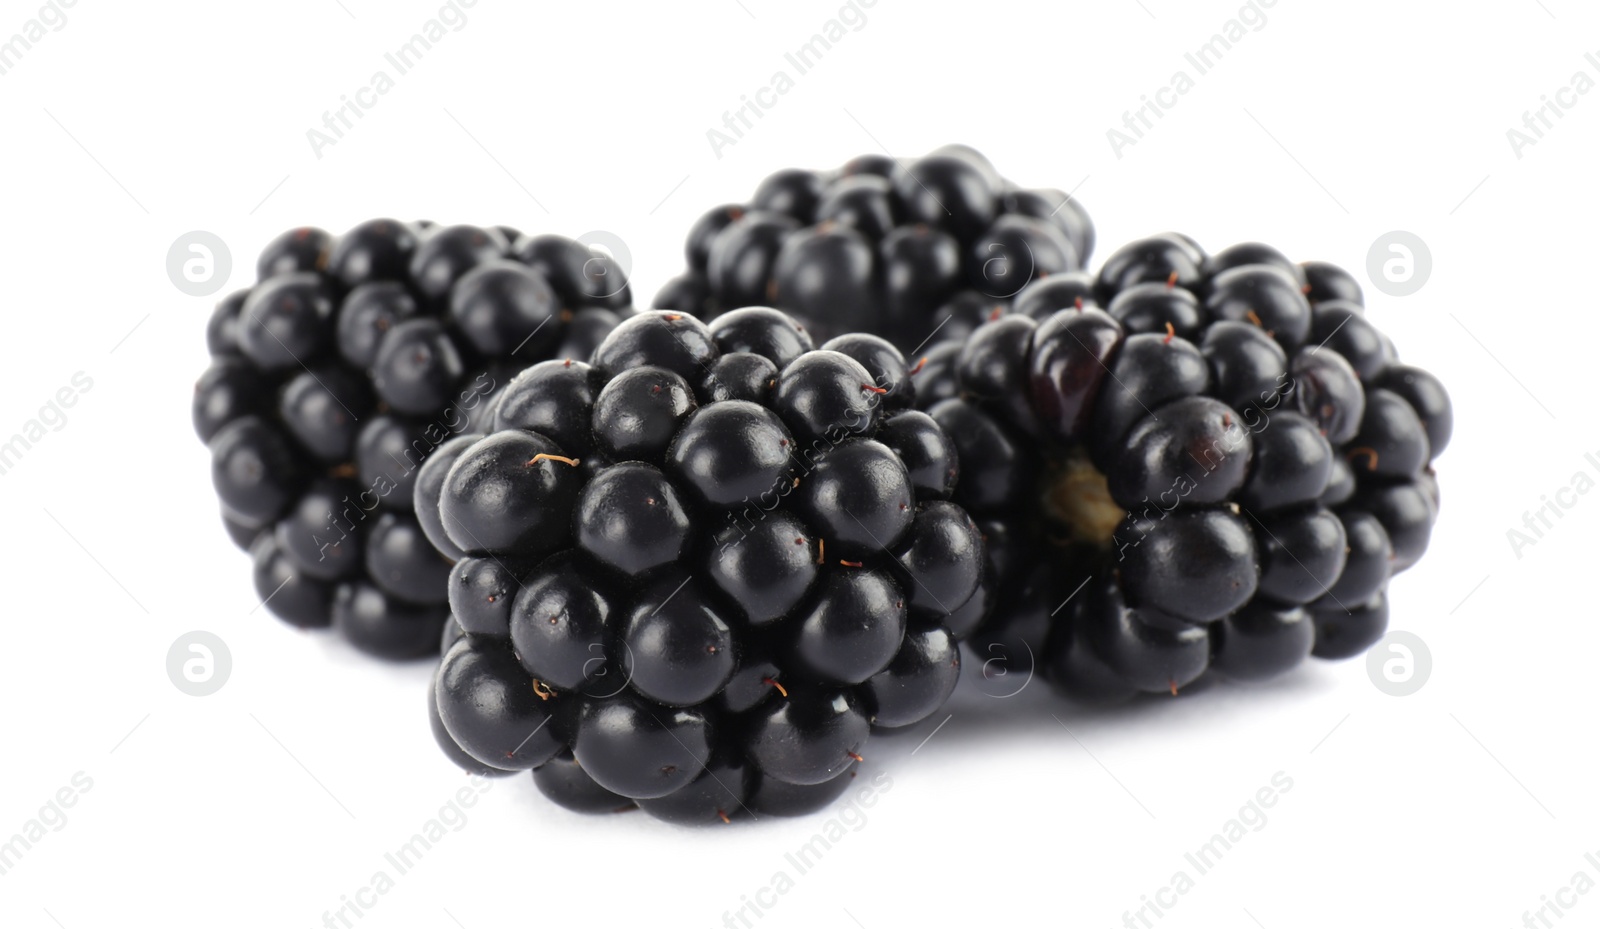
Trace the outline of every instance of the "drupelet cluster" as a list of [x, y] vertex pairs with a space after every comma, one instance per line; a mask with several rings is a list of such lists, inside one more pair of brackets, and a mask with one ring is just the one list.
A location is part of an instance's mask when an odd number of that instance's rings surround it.
[[528, 770], [551, 798], [578, 809], [610, 809], [634, 804], [665, 819], [704, 822], [825, 802], [843, 790], [871, 729], [905, 727], [934, 713], [957, 684], [960, 639], [981, 621], [982, 540], [976, 526], [950, 498], [961, 475], [953, 444], [930, 416], [914, 410], [915, 383], [901, 354], [878, 336], [846, 335], [817, 347], [796, 321], [771, 308], [745, 308], [706, 323], [677, 312], [644, 312], [619, 325], [586, 362], [567, 359], [534, 365], [499, 396], [488, 434], [458, 438], [427, 462], [416, 489], [425, 527], [455, 563], [448, 585], [455, 626], [434, 685], [446, 752], [462, 751], [483, 769]]
[[195, 386], [193, 424], [212, 454], [212, 477], [230, 537], [253, 556], [255, 586], [267, 609], [296, 627], [333, 627], [362, 650], [387, 658], [420, 657], [434, 649], [445, 620], [448, 564], [428, 542], [413, 512], [412, 488], [422, 461], [447, 440], [485, 418], [492, 399], [518, 371], [543, 358], [586, 353], [631, 310], [622, 272], [609, 257], [561, 236], [519, 236], [514, 230], [375, 219], [336, 237], [310, 226], [288, 231], [269, 244], [257, 260], [257, 283], [219, 302], [206, 331], [212, 362]]

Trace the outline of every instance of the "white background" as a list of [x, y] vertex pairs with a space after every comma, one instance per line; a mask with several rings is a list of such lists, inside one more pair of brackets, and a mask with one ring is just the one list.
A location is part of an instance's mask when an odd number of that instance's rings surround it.
[[[1161, 927], [1513, 926], [1585, 871], [1600, 839], [1594, 784], [1597, 622], [1593, 585], [1600, 495], [1582, 496], [1543, 541], [1514, 553], [1506, 532], [1600, 457], [1595, 408], [1596, 149], [1600, 94], [1586, 94], [1540, 143], [1515, 154], [1505, 132], [1580, 72], [1600, 43], [1600, 15], [1577, 0], [1515, 0], [1463, 9], [1436, 3], [1282, 1], [1136, 145], [1115, 156], [1105, 134], [1241, 8], [1236, 0], [944, 5], [883, 0], [719, 159], [705, 135], [840, 9], [837, 0], [554, 4], [483, 0], [342, 141], [315, 157], [305, 135], [439, 9], [437, 0], [283, 0], [269, 4], [82, 0], [0, 80], [1, 435], [10, 436], [80, 370], [94, 381], [66, 419], [0, 479], [5, 605], [0, 840], [18, 828], [81, 770], [94, 785], [0, 882], [0, 922], [9, 927], [317, 927], [465, 783], [435, 750], [421, 707], [428, 667], [373, 664], [324, 635], [296, 634], [257, 609], [246, 558], [226, 542], [188, 410], [211, 299], [180, 294], [164, 270], [170, 243], [194, 228], [218, 233], [233, 249], [232, 288], [249, 283], [256, 250], [280, 229], [311, 222], [338, 231], [372, 215], [516, 225], [531, 231], [612, 231], [629, 242], [640, 303], [682, 265], [681, 236], [704, 208], [747, 196], [763, 174], [786, 165], [831, 166], [863, 151], [915, 155], [950, 140], [975, 144], [1019, 183], [1075, 188], [1097, 222], [1103, 246], [1173, 227], [1214, 248], [1249, 238], [1363, 272], [1370, 243], [1394, 228], [1419, 234], [1432, 249], [1432, 277], [1415, 296], [1387, 299], [1369, 286], [1369, 312], [1410, 361], [1439, 373], [1457, 404], [1456, 438], [1439, 463], [1445, 505], [1428, 558], [1392, 585], [1393, 626], [1420, 634], [1433, 652], [1433, 677], [1414, 697], [1385, 696], [1360, 661], [1317, 663], [1268, 686], [1225, 686], [1102, 715], [1074, 710], [1037, 683], [1008, 701], [964, 689], [943, 728], [911, 756], [933, 726], [870, 744], [864, 771], [893, 777], [866, 818], [759, 921], [768, 926], [1120, 925], [1279, 771], [1294, 781], [1265, 820], [1166, 912]], [[495, 784], [453, 831], [366, 913], [359, 925], [479, 929], [518, 924], [710, 927], [755, 895], [839, 808], [801, 819], [686, 831], [636, 814], [585, 818], [552, 806], [522, 776]], [[174, 638], [196, 628], [220, 634], [232, 649], [232, 679], [213, 697], [188, 697], [169, 683], [164, 660]], [[39, 0], [2, 0], [0, 41], [36, 13]], [[1600, 893], [1566, 894], [1571, 925], [1600, 922]]]

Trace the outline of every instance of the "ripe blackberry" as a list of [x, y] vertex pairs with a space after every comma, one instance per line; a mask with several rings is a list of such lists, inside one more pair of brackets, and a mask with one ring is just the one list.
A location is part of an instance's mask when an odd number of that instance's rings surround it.
[[[870, 335], [845, 336], [816, 349], [806, 331], [779, 310], [755, 307], [728, 312], [709, 324], [675, 312], [643, 312], [618, 325], [587, 362], [546, 362], [521, 373], [498, 397], [488, 435], [425, 466], [416, 490], [425, 529], [445, 532], [449, 553], [463, 552], [449, 579], [451, 610], [464, 635], [450, 646], [437, 675], [438, 710], [456, 745], [482, 765], [533, 770], [543, 792], [575, 810], [613, 809], [628, 802], [671, 821], [716, 822], [746, 812], [793, 813], [828, 802], [850, 775], [870, 729], [908, 726], [935, 712], [954, 688], [960, 664], [954, 640], [975, 626], [990, 598], [980, 585], [984, 557], [978, 528], [949, 498], [960, 476], [954, 446], [932, 418], [911, 409], [916, 395], [904, 359], [888, 342]], [[782, 196], [799, 198], [809, 187], [788, 181]]]
[[997, 593], [991, 621], [973, 637], [974, 648], [1025, 644], [1060, 690], [1084, 699], [1119, 699], [1141, 692], [1176, 692], [1209, 672], [1250, 680], [1284, 672], [1311, 654], [1332, 659], [1361, 653], [1386, 631], [1388, 579], [1420, 559], [1438, 511], [1431, 463], [1450, 438], [1450, 399], [1435, 377], [1397, 362], [1391, 344], [1364, 314], [1360, 289], [1351, 276], [1328, 263], [1294, 264], [1266, 244], [1245, 243], [1208, 256], [1187, 236], [1164, 234], [1130, 243], [1111, 255], [1094, 278], [1068, 273], [1034, 281], [1017, 293], [1009, 309], [954, 342], [933, 347], [917, 385], [920, 404], [954, 441], [962, 467], [953, 499], [990, 527], [987, 573]]
[[763, 181], [748, 204], [725, 204], [708, 211], [691, 228], [686, 245], [687, 270], [657, 293], [653, 306], [709, 319], [736, 308], [769, 304], [789, 312], [821, 340], [852, 331], [882, 336], [904, 352], [919, 348], [937, 330], [943, 339], [971, 329], [979, 323], [966, 312], [967, 302], [978, 301], [986, 313], [996, 302], [1005, 302], [1031, 281], [1081, 273], [1094, 246], [1094, 228], [1079, 202], [1058, 189], [1023, 189], [1004, 179], [983, 155], [966, 146], [950, 145], [906, 163], [882, 156], [862, 156], [831, 172], [784, 169]]
[[445, 618], [450, 560], [465, 553], [449, 550], [435, 507], [414, 513], [412, 487], [421, 464], [442, 446], [459, 453], [452, 436], [489, 425], [489, 401], [518, 370], [563, 351], [584, 356], [625, 316], [628, 293], [609, 261], [577, 242], [553, 236], [509, 240], [500, 230], [468, 226], [436, 227], [377, 218], [336, 237], [310, 226], [288, 231], [268, 245], [257, 262], [259, 281], [219, 302], [206, 327], [211, 364], [197, 382], [192, 411], [195, 430], [211, 451], [213, 478], [230, 538], [253, 554], [256, 589], [270, 611], [297, 627], [334, 627], [357, 647], [385, 658], [412, 658], [434, 650]]

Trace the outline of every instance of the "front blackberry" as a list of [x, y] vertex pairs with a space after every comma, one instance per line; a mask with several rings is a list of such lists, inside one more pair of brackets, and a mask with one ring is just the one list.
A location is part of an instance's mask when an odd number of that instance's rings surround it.
[[1115, 699], [1141, 692], [1175, 692], [1212, 670], [1232, 678], [1258, 679], [1285, 672], [1310, 654], [1330, 659], [1358, 655], [1382, 637], [1388, 623], [1387, 582], [1422, 557], [1437, 513], [1438, 491], [1430, 464], [1451, 436], [1451, 407], [1445, 390], [1431, 374], [1400, 363], [1392, 344], [1364, 315], [1360, 286], [1348, 273], [1325, 263], [1294, 264], [1269, 246], [1248, 243], [1208, 256], [1188, 237], [1168, 234], [1134, 242], [1112, 255], [1095, 278], [1073, 273], [1039, 280], [1019, 292], [1008, 313], [978, 328], [968, 340], [932, 350], [919, 398], [960, 449], [963, 472], [955, 496], [989, 531], [991, 571], [1004, 595], [980, 641], [1042, 648], [1044, 671], [1064, 692], [1088, 699]]
[[846, 335], [815, 349], [806, 331], [777, 310], [746, 307], [707, 324], [675, 312], [644, 312], [619, 325], [586, 362], [546, 361], [518, 375], [497, 400], [490, 432], [426, 464], [417, 488], [419, 510], [437, 509], [446, 543], [464, 552], [449, 580], [451, 611], [465, 635], [449, 647], [436, 676], [437, 707], [448, 735], [480, 766], [531, 770], [542, 791], [575, 810], [613, 809], [634, 803], [653, 815], [683, 822], [715, 822], [743, 812], [793, 813], [825, 803], [845, 788], [870, 729], [909, 726], [934, 712], [954, 688], [960, 667], [956, 641], [981, 620], [982, 538], [964, 511], [949, 500], [959, 474], [952, 444], [929, 416], [911, 409], [915, 394], [903, 357], [882, 338]]
[[687, 272], [666, 284], [652, 304], [709, 319], [740, 306], [772, 305], [793, 314], [822, 339], [848, 331], [878, 334], [910, 353], [934, 336], [959, 337], [974, 328], [994, 304], [1008, 300], [1034, 278], [1081, 270], [1094, 246], [1094, 228], [1080, 202], [1056, 188], [1024, 189], [1003, 178], [983, 155], [966, 146], [949, 145], [905, 165], [887, 156], [864, 155], [831, 172], [785, 169], [765, 178], [747, 204], [724, 204], [704, 214], [691, 229], [686, 242]]
[[288, 231], [268, 245], [257, 262], [258, 282], [220, 302], [206, 329], [212, 364], [197, 382], [193, 405], [194, 428], [211, 451], [213, 480], [231, 538], [253, 556], [255, 586], [271, 612], [298, 628], [332, 626], [363, 651], [391, 659], [418, 657], [434, 649], [445, 618], [449, 562], [439, 558], [412, 509], [412, 488], [420, 464], [443, 443], [486, 418], [490, 398], [519, 370], [544, 357], [583, 356], [630, 311], [628, 289], [610, 259], [560, 236], [517, 237], [515, 231], [377, 220], [362, 223], [339, 238], [309, 226]]

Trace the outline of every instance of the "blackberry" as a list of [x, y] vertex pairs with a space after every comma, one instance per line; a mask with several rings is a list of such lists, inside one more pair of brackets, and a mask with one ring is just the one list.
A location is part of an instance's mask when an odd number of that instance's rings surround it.
[[984, 156], [968, 147], [951, 144], [907, 163], [877, 155], [862, 155], [833, 172], [784, 169], [763, 180], [748, 204], [724, 204], [706, 212], [691, 228], [686, 245], [687, 270], [657, 293], [653, 306], [709, 319], [740, 307], [772, 305], [793, 314], [820, 341], [853, 331], [881, 336], [906, 353], [919, 349], [937, 330], [941, 337], [957, 337], [977, 325], [963, 301], [977, 300], [984, 312], [1016, 295], [1029, 282], [1082, 273], [1094, 246], [1094, 227], [1079, 202], [1060, 190], [1021, 188], [1004, 179]]
[[1207, 256], [1190, 237], [1168, 233], [1136, 241], [1113, 253], [1093, 278], [1073, 273], [1048, 276], [1022, 287], [1002, 314], [930, 352], [918, 386], [919, 405], [952, 439], [962, 466], [953, 499], [990, 528], [985, 580], [995, 592], [990, 618], [972, 637], [974, 648], [1026, 645], [1059, 690], [1086, 700], [1124, 699], [1140, 692], [1176, 692], [1210, 673], [1255, 680], [1285, 672], [1310, 655], [1335, 659], [1361, 653], [1386, 631], [1388, 580], [1421, 558], [1438, 511], [1432, 462], [1451, 436], [1451, 402], [1437, 378], [1397, 361], [1390, 341], [1370, 323], [1355, 278], [1326, 262], [1296, 265], [1270, 246], [1249, 242]]
[[[447, 554], [462, 553], [448, 581], [451, 610], [463, 634], [449, 646], [435, 680], [439, 714], [454, 743], [479, 765], [533, 770], [542, 791], [562, 805], [590, 812], [634, 803], [651, 815], [677, 822], [717, 822], [745, 812], [791, 814], [828, 802], [851, 775], [870, 730], [906, 727], [933, 714], [953, 690], [960, 667], [956, 639], [976, 626], [993, 597], [983, 585], [983, 548], [977, 525], [950, 498], [960, 477], [955, 445], [930, 416], [914, 410], [915, 389], [903, 356], [881, 337], [848, 335], [816, 348], [806, 331], [777, 309], [750, 307], [728, 312], [709, 324], [676, 312], [642, 312], [619, 325], [585, 361], [546, 362], [524, 371], [498, 396], [488, 436], [442, 451], [417, 481], [417, 503], [430, 536], [442, 530]], [[793, 178], [769, 190], [769, 199], [798, 201], [812, 188]]]
[[[490, 428], [489, 403], [517, 371], [564, 351], [585, 356], [627, 313], [628, 292], [604, 257], [557, 235], [511, 240], [502, 230], [468, 226], [436, 227], [375, 218], [338, 237], [308, 226], [288, 231], [267, 245], [257, 263], [259, 281], [219, 302], [206, 327], [211, 364], [196, 383], [192, 412], [195, 431], [211, 450], [212, 474], [229, 537], [253, 556], [255, 587], [270, 611], [297, 627], [333, 627], [363, 651], [389, 658], [415, 658], [436, 649], [447, 606], [451, 561], [466, 554], [450, 548], [435, 505], [414, 511], [413, 488], [420, 466], [443, 447], [451, 458], [463, 450], [458, 435]], [[445, 464], [423, 495], [440, 493]]]

